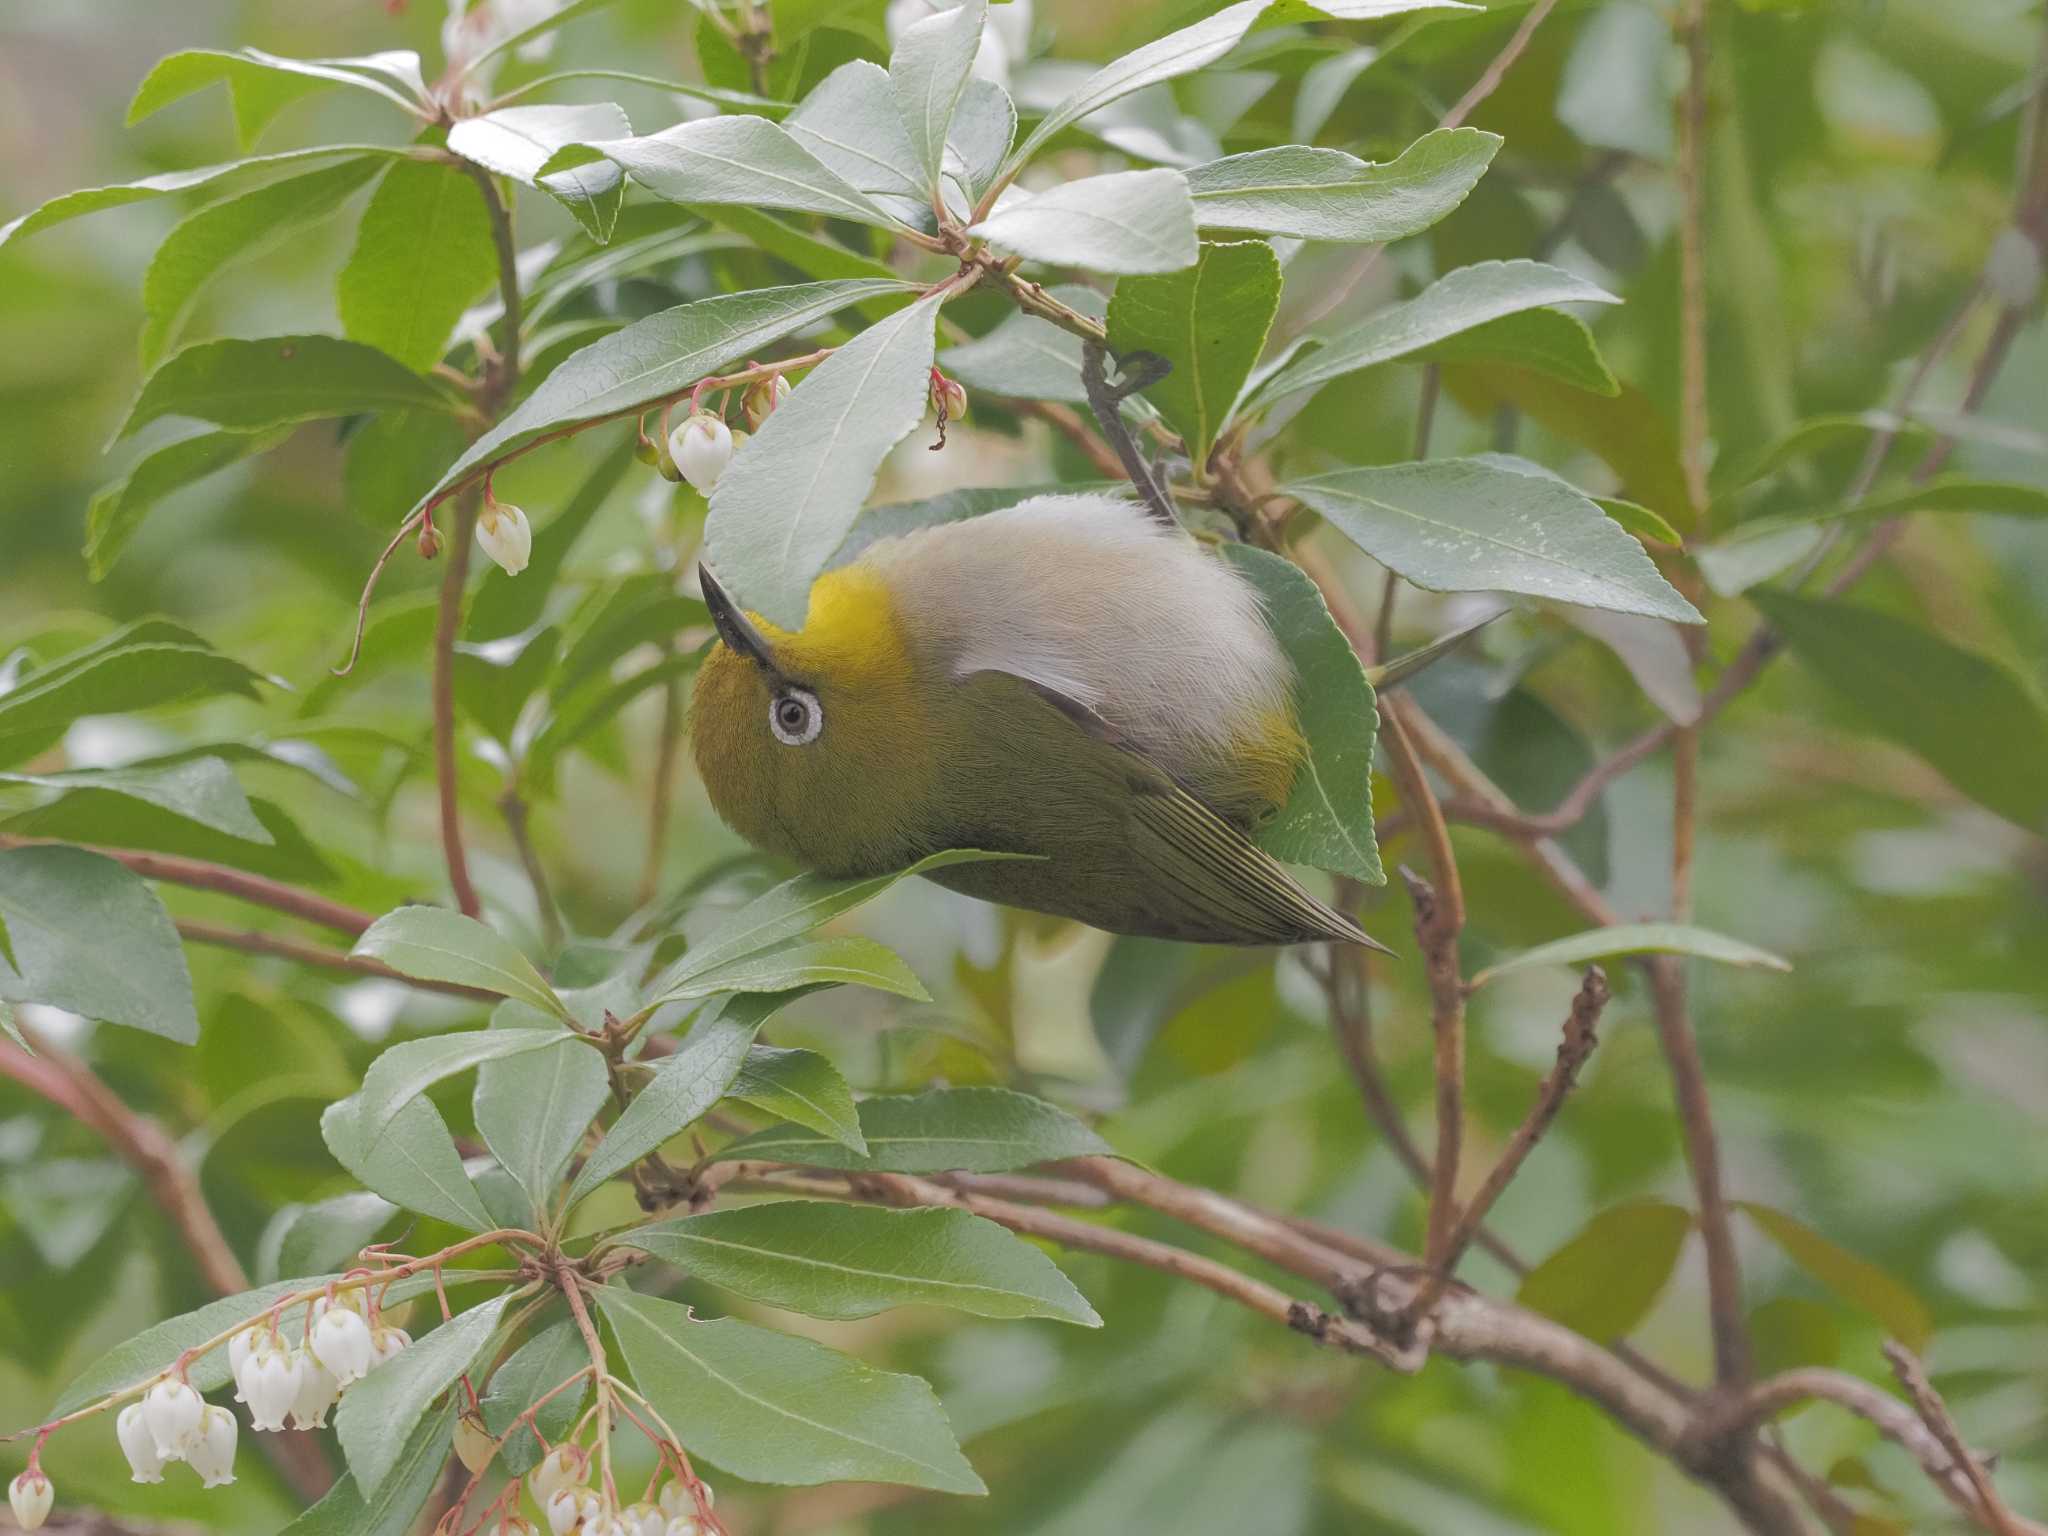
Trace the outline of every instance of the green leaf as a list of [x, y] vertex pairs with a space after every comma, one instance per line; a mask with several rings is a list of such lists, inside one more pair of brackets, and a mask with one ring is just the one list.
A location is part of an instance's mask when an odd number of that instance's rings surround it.
[[1855, 1255], [1782, 1210], [1751, 1202], [1736, 1202], [1738, 1207], [1780, 1246], [1793, 1261], [1845, 1303], [1871, 1316], [1901, 1343], [1916, 1354], [1923, 1353], [1933, 1332], [1933, 1319], [1926, 1304], [1910, 1288], [1874, 1264]]
[[992, 79], [970, 77], [955, 112], [946, 147], [944, 189], [949, 208], [964, 219], [974, 204], [991, 186], [1014, 139], [1017, 123], [1016, 107], [1004, 87]]
[[1049, 264], [1077, 266], [1104, 273], [1139, 274], [1172, 271], [1192, 265], [1199, 255], [1193, 206], [1184, 176], [1173, 170], [1155, 169], [1111, 173], [1064, 182], [1029, 197], [1015, 196], [967, 231], [1008, 252]]
[[[531, 1337], [495, 1371], [481, 1401], [485, 1424], [493, 1436], [503, 1435], [528, 1408], [574, 1373], [591, 1365], [588, 1349], [574, 1320], [565, 1319]], [[535, 1417], [542, 1434], [551, 1445], [569, 1435], [592, 1389], [587, 1381], [559, 1393], [542, 1406]], [[541, 1447], [529, 1424], [507, 1438], [498, 1459], [507, 1475], [521, 1476], [541, 1460]]]
[[164, 620], [146, 620], [125, 627], [20, 678], [11, 690], [0, 695], [0, 765], [27, 760], [59, 740], [74, 721], [84, 716], [122, 713], [228, 693], [255, 697], [260, 674], [215, 651], [197, 634]]
[[1589, 328], [1575, 316], [1562, 311], [1538, 307], [1481, 324], [1413, 354], [1415, 361], [1453, 363], [1501, 363], [1555, 378], [1578, 389], [1605, 396], [1615, 396], [1621, 387], [1600, 353]]
[[491, 171], [548, 193], [563, 204], [597, 243], [609, 242], [623, 203], [625, 179], [617, 167], [605, 160], [562, 167], [543, 176], [543, 169], [568, 145], [631, 136], [632, 127], [624, 111], [613, 102], [576, 105], [507, 106], [456, 122], [448, 131], [449, 150]]
[[525, 764], [527, 783], [536, 793], [553, 793], [555, 766], [560, 756], [611, 719], [645, 691], [687, 678], [695, 671], [703, 656], [703, 649], [686, 655], [670, 656], [646, 666], [591, 697], [580, 694], [564, 701], [561, 711], [548, 717], [527, 748]]
[[1676, 547], [1684, 547], [1684, 538], [1667, 520], [1651, 509], [1634, 502], [1611, 497], [1594, 497], [1595, 503], [1622, 528], [1641, 539], [1655, 540]]
[[336, 1160], [366, 1187], [405, 1208], [448, 1221], [472, 1231], [485, 1231], [496, 1225], [479, 1200], [442, 1118], [428, 1099], [416, 1098], [402, 1109], [379, 1136], [366, 1138], [360, 1130], [359, 1097], [353, 1096], [330, 1105], [321, 1118], [321, 1136]]
[[864, 1157], [831, 1136], [793, 1126], [770, 1127], [720, 1151], [718, 1160], [761, 1159], [850, 1171], [936, 1172], [945, 1171], [999, 1172], [1067, 1158], [1110, 1154], [1111, 1149], [1090, 1129], [1064, 1111], [1040, 1099], [1004, 1088], [934, 1089], [921, 1094], [877, 1096], [862, 1101], [858, 1111], [868, 1154]]
[[1862, 607], [1772, 591], [1752, 594], [1752, 600], [1826, 686], [1842, 695], [1877, 733], [1919, 754], [1960, 791], [1987, 808], [2038, 834], [2048, 823], [2048, 706], [2027, 680], [1994, 659], [1960, 647], [1908, 621]]
[[[485, 1062], [479, 1068], [473, 1099], [474, 1119], [487, 1147], [526, 1193], [536, 1216], [545, 1214], [556, 1186], [587, 1129], [609, 1096], [609, 1080], [603, 1057], [594, 1049], [563, 1049], [524, 1053]], [[499, 1007], [492, 1020], [493, 1032], [545, 1026], [549, 1016], [513, 1001]]]
[[1193, 72], [1217, 61], [1237, 45], [1268, 5], [1268, 0], [1240, 0], [1215, 14], [1146, 45], [1098, 69], [1048, 111], [1025, 141], [1012, 153], [1004, 168], [1010, 174], [1029, 161], [1040, 147], [1066, 126], [1133, 92]]
[[905, 27], [898, 38], [889, 63], [890, 83], [923, 192], [936, 192], [954, 114], [966, 88], [987, 19], [988, 0], [964, 0], [960, 4]]
[[222, 340], [198, 344], [175, 355], [148, 378], [119, 435], [126, 436], [161, 416], [189, 416], [229, 429], [262, 430], [321, 418], [412, 407], [452, 411], [458, 407], [454, 397], [376, 348], [327, 336], [303, 335], [250, 340]]
[[753, 1045], [726, 1094], [779, 1119], [817, 1131], [865, 1156], [867, 1148], [860, 1130], [858, 1113], [849, 1085], [829, 1059], [813, 1051]]
[[[370, 1140], [380, 1136], [399, 1112], [436, 1083], [483, 1063], [579, 1043], [584, 1037], [556, 1026], [467, 1031], [402, 1042], [383, 1051], [369, 1068], [358, 1096], [357, 1120], [358, 1134]], [[582, 1043], [578, 1048], [596, 1055], [594, 1047]]]
[[163, 173], [128, 183], [76, 190], [51, 200], [0, 227], [0, 248], [13, 240], [87, 214], [288, 166], [343, 156], [374, 155], [392, 157], [406, 156], [406, 149], [369, 144], [346, 144], [314, 147], [180, 171]]
[[[1078, 336], [1037, 317], [1019, 312], [1010, 314], [984, 336], [948, 349], [938, 356], [939, 366], [970, 389], [1004, 397], [1086, 404], [1087, 396], [1081, 375], [1083, 344]], [[1079, 284], [1050, 285], [1050, 296], [1095, 320], [1105, 319], [1108, 305], [1100, 292]], [[861, 526], [874, 518], [871, 512]]]
[[474, 987], [518, 1000], [569, 1023], [571, 1016], [560, 998], [516, 946], [479, 921], [442, 908], [407, 905], [380, 918], [358, 940], [351, 954], [376, 958], [407, 976]]
[[[722, 115], [684, 122], [655, 135], [594, 142], [586, 146], [609, 159], [655, 196], [686, 205], [729, 203], [823, 214], [887, 228], [899, 222], [853, 187], [778, 123], [753, 115]], [[559, 154], [548, 170], [564, 163], [574, 149]]]
[[1397, 686], [1424, 671], [1449, 654], [1509, 611], [1503, 608], [1436, 640], [1394, 657], [1384, 663], [1363, 669], [1367, 680], [1375, 690], [1384, 690]]
[[1108, 347], [1119, 357], [1137, 351], [1154, 352], [1172, 364], [1172, 371], [1143, 392], [1169, 425], [1182, 436], [1194, 465], [1206, 465], [1211, 447], [1227, 422], [1264, 345], [1280, 300], [1280, 265], [1270, 245], [1260, 240], [1229, 244], [1203, 243], [1195, 265], [1174, 273], [1120, 280], [1108, 309]]
[[453, 165], [406, 161], [391, 165], [372, 196], [359, 226], [356, 243], [337, 280], [337, 298], [344, 331], [351, 339], [379, 350], [417, 374], [441, 361], [458, 319], [488, 288], [498, 272], [490, 218], [475, 182]]
[[1186, 174], [1198, 225], [1205, 229], [1238, 229], [1322, 241], [1387, 242], [1420, 233], [1456, 209], [1489, 166], [1502, 141], [1499, 136], [1469, 127], [1428, 132], [1390, 162], [1369, 164], [1339, 150], [1292, 145], [1252, 151], [1191, 168]]
[[1591, 930], [1528, 949], [1486, 968], [1471, 979], [1468, 987], [1475, 989], [1504, 974], [1541, 965], [1578, 965], [1601, 958], [1648, 953], [1687, 955], [1732, 965], [1790, 972], [1792, 964], [1778, 955], [1711, 930], [1677, 923], [1619, 924]]
[[784, 944], [870, 901], [905, 877], [954, 864], [1013, 856], [972, 850], [951, 850], [926, 857], [905, 869], [887, 875], [836, 880], [809, 873], [792, 877], [759, 896], [711, 930], [652, 984], [648, 995], [655, 998], [676, 991], [717, 967]]
[[277, 1241], [277, 1272], [281, 1278], [323, 1274], [343, 1269], [354, 1263], [360, 1251], [390, 1225], [399, 1212], [398, 1206], [373, 1193], [356, 1190], [298, 1209]]
[[335, 1433], [359, 1491], [374, 1499], [402, 1463], [409, 1439], [433, 1401], [480, 1361], [490, 1343], [512, 1294], [505, 1291], [442, 1324], [347, 1389], [335, 1414]]
[[524, 27], [496, 39], [486, 48], [467, 61], [465, 74], [475, 75], [480, 68], [506, 52], [516, 50], [544, 36], [571, 21], [593, 13], [612, 4], [616, 0], [568, 0]]
[[0, 850], [0, 919], [6, 926], [14, 963], [0, 968], [0, 1000], [49, 1004], [94, 1019], [139, 1029], [184, 1044], [196, 1043], [199, 1028], [188, 970], [177, 931], [156, 894], [140, 878], [112, 859], [67, 846], [44, 845]]
[[365, 1499], [352, 1476], [345, 1472], [317, 1502], [285, 1527], [280, 1536], [407, 1536], [437, 1484], [451, 1446], [455, 1413], [453, 1407], [424, 1416], [406, 1439], [385, 1482], [372, 1497]]
[[1669, 1281], [1692, 1226], [1692, 1213], [1662, 1201], [1637, 1201], [1615, 1206], [1596, 1214], [1577, 1235], [1543, 1261], [1522, 1280], [1516, 1301], [1602, 1344], [1622, 1338], [1642, 1324]]
[[463, 712], [507, 749], [511, 747], [527, 702], [540, 690], [554, 664], [561, 639], [560, 628], [551, 625], [532, 632], [479, 643], [458, 642], [455, 648], [453, 671], [456, 702]]
[[261, 844], [273, 843], [272, 832], [257, 818], [237, 778], [222, 758], [199, 756], [159, 766], [112, 769], [76, 770], [42, 774], [0, 773], [0, 783], [15, 783], [61, 791], [102, 791], [125, 796], [234, 837]]
[[411, 510], [415, 513], [484, 464], [498, 462], [560, 428], [631, 414], [684, 391], [705, 375], [863, 300], [913, 291], [914, 283], [873, 280], [814, 283], [722, 295], [683, 305], [643, 319], [578, 351], [553, 371], [518, 408], [469, 448]]
[[889, 1482], [976, 1495], [987, 1491], [959, 1450], [939, 1402], [924, 1380], [877, 1370], [824, 1346], [731, 1319], [699, 1321], [683, 1306], [607, 1285], [595, 1294], [639, 1388], [692, 1452], [751, 1482], [806, 1486], [844, 1480]]
[[863, 58], [840, 65], [807, 94], [783, 125], [791, 138], [851, 187], [899, 221], [922, 228], [932, 222], [928, 194], [920, 180], [918, 155], [912, 144], [888, 72]]
[[584, 1164], [568, 1193], [571, 1206], [690, 1126], [725, 1095], [763, 1022], [788, 1001], [787, 996], [759, 994], [730, 998], [701, 1018], [674, 1053], [653, 1063], [651, 1075]]
[[[179, 332], [200, 290], [230, 265], [279, 246], [307, 226], [331, 215], [373, 176], [383, 162], [382, 157], [358, 156], [264, 186], [196, 212], [174, 228], [158, 249], [143, 280], [143, 299], [146, 318], [141, 337], [141, 358], [145, 368], [155, 366]], [[393, 170], [425, 163], [402, 160], [393, 163]]]
[[1434, 591], [1503, 591], [1685, 623], [1704, 623], [1698, 612], [1663, 578], [1637, 541], [1614, 524], [1593, 502], [1565, 483], [1474, 460], [1445, 459], [1382, 467], [1347, 469], [1289, 483], [1285, 490], [1325, 517], [1365, 552], [1417, 586]]
[[931, 996], [901, 957], [876, 941], [855, 935], [795, 939], [781, 946], [741, 956], [693, 977], [688, 983], [653, 1000], [663, 1002], [701, 997], [721, 992], [770, 993], [801, 986], [845, 984], [858, 985], [927, 1003]]
[[1534, 260], [1482, 262], [1452, 271], [1412, 299], [1386, 307], [1325, 341], [1262, 381], [1254, 398], [1257, 403], [1270, 403], [1298, 390], [1312, 389], [1353, 372], [1399, 358], [1410, 357], [1505, 316], [1565, 302], [1616, 303], [1615, 296], [1573, 274]]
[[[240, 141], [246, 147], [285, 106], [305, 94], [333, 85], [346, 85], [378, 95], [416, 116], [424, 93], [417, 53], [395, 51], [356, 59], [289, 59], [247, 47], [233, 52], [199, 49], [176, 52], [158, 61], [139, 87], [129, 106], [127, 121], [131, 125], [185, 97], [224, 79], [229, 87]], [[386, 82], [399, 78], [415, 88], [412, 97]]]
[[706, 1213], [638, 1228], [619, 1239], [710, 1283], [776, 1307], [834, 1320], [858, 1319], [904, 1304], [941, 1306], [993, 1318], [1047, 1317], [1097, 1327], [1101, 1319], [1050, 1258], [991, 1221], [954, 1209], [896, 1210], [800, 1199]]
[[1778, 1297], [1750, 1311], [1748, 1322], [1754, 1371], [1761, 1377], [1810, 1366], [1833, 1367], [1840, 1358], [1842, 1337], [1831, 1309], [1802, 1297]]
[[1373, 827], [1372, 768], [1378, 716], [1373, 688], [1348, 640], [1337, 626], [1315, 584], [1291, 560], [1241, 544], [1225, 544], [1221, 552], [1260, 593], [1268, 622], [1294, 669], [1296, 719], [1307, 746], [1287, 802], [1276, 819], [1256, 832], [1256, 842], [1276, 858], [1348, 875], [1375, 885], [1385, 882]]
[[133, 468], [127, 476], [102, 489], [88, 506], [85, 553], [90, 579], [101, 582], [159, 501], [248, 457], [265, 452], [283, 442], [284, 433], [211, 432], [184, 438], [152, 453]]
[[925, 415], [934, 350], [934, 325], [942, 297], [935, 293], [866, 329], [810, 372], [735, 455], [712, 491], [705, 531], [707, 556], [721, 579], [749, 608], [790, 631], [801, 627], [813, 582], [852, 526], [886, 455]]

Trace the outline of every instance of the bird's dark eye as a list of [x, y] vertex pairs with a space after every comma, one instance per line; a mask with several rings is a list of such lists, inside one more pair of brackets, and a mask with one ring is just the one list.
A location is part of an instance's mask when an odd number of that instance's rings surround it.
[[815, 740], [822, 728], [822, 711], [816, 696], [801, 688], [788, 687], [774, 695], [770, 704], [769, 716], [771, 728], [778, 740], [787, 745], [800, 746]]

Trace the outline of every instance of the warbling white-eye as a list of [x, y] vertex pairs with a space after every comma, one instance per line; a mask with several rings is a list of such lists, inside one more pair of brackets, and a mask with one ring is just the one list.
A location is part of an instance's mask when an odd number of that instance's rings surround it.
[[1073, 918], [1113, 932], [1232, 944], [1374, 943], [1357, 925], [1310, 894], [1248, 835], [1283, 805], [1306, 749], [1293, 713], [1294, 672], [1267, 625], [1256, 591], [1179, 529], [1162, 525], [1136, 503], [1101, 495], [1039, 496], [1010, 509], [877, 541], [814, 584], [803, 628], [789, 633], [740, 610], [707, 569], [701, 582], [719, 637], [697, 677], [692, 727], [694, 756], [715, 809], [749, 842], [834, 878], [891, 873], [941, 849], [970, 848], [1041, 856], [947, 866], [929, 877], [967, 895]]

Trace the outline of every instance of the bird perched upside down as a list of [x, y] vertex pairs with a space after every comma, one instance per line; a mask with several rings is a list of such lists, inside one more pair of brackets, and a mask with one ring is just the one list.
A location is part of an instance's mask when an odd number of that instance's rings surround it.
[[1007, 510], [879, 541], [814, 584], [804, 628], [788, 633], [740, 611], [707, 570], [702, 585], [720, 638], [697, 677], [692, 729], [695, 760], [717, 812], [749, 842], [835, 878], [889, 873], [946, 848], [973, 848], [1041, 857], [946, 866], [928, 877], [967, 895], [1077, 919], [1114, 932], [1218, 943], [1373, 942], [1357, 925], [1310, 894], [1248, 835], [1282, 807], [1306, 749], [1294, 719], [1292, 668], [1267, 626], [1257, 592], [1190, 538], [1121, 498], [1081, 495], [1036, 497]]

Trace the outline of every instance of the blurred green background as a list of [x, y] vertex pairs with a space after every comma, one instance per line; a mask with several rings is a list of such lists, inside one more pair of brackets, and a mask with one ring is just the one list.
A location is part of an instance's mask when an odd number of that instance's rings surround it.
[[[1788, 661], [1707, 736], [1697, 918], [1792, 957], [1790, 977], [1701, 968], [1697, 1012], [1734, 1192], [1792, 1215], [1896, 1276], [1932, 1309], [1936, 1377], [2018, 1509], [2048, 1511], [2048, 861], [2042, 841], [1975, 808]], [[1556, 1385], [1437, 1361], [1412, 1381], [1327, 1355], [1153, 1274], [1063, 1258], [1109, 1325], [1099, 1333], [906, 1312], [847, 1327], [782, 1321], [933, 1379], [994, 1497], [982, 1505], [859, 1488], [729, 1494], [747, 1536], [994, 1532], [1039, 1536], [1722, 1532], [1721, 1508]], [[322, 425], [163, 506], [104, 583], [90, 583], [80, 549], [89, 499], [133, 459], [105, 445], [138, 384], [139, 280], [179, 210], [168, 200], [96, 216], [0, 250], [0, 652], [166, 613], [291, 686], [290, 694], [74, 730], [66, 759], [107, 764], [183, 741], [286, 732], [300, 715], [364, 728], [322, 738], [337, 785], [274, 762], [244, 769], [250, 792], [287, 803], [323, 889], [378, 910], [439, 881], [425, 738], [425, 648], [377, 656], [346, 689], [330, 684], [364, 574], [398, 512], [380, 459]], [[1709, 246], [1711, 415], [1717, 465], [1740, 463], [1812, 416], [1877, 409], [1971, 285], [2008, 215], [2019, 109], [2037, 75], [2041, 7], [2012, 0], [1717, 3]], [[1414, 1246], [1422, 1208], [1395, 1159], [1364, 1122], [1301, 963], [1110, 942], [909, 888], [862, 917], [940, 996], [921, 1012], [836, 994], [776, 1036], [828, 1050], [859, 1088], [1021, 1078], [1108, 1113], [1111, 1142], [1177, 1176]], [[1377, 304], [1453, 264], [1534, 253], [1595, 275], [1629, 301], [1595, 325], [1637, 416], [1524, 421], [1514, 447], [1592, 486], [1669, 438], [1677, 396], [1671, 104], [1683, 68], [1659, 5], [1565, 3], [1474, 123], [1507, 137], [1497, 166], [1461, 212], [1375, 270], [1345, 303]], [[382, 1038], [453, 1007], [230, 954], [193, 951], [206, 1034], [196, 1049], [40, 1017], [181, 1138], [245, 1263], [259, 1276], [289, 1227], [279, 1211], [346, 1187], [315, 1126]], [[299, 57], [437, 45], [441, 6], [361, 0], [5, 0], [0, 5], [0, 217], [66, 190], [235, 157], [229, 114], [215, 91], [124, 129], [132, 85], [170, 49], [251, 45]], [[0, 1107], [0, 1421], [31, 1423], [64, 1379], [117, 1337], [205, 1295], [173, 1235], [95, 1139], [6, 1083]], [[1545, 808], [1593, 757], [1659, 718], [1614, 651], [1551, 613], [1524, 614], [1426, 678], [1421, 699], [1526, 806]], [[1318, 25], [1180, 87], [1185, 112], [1233, 92], [1224, 148], [1287, 140], [1313, 90], [1341, 89], [1314, 140], [1383, 158], [1427, 128], [1491, 58], [1526, 7], [1508, 4], [1360, 60], [1361, 29]], [[1495, 1216], [1501, 1233], [1541, 1257], [1617, 1201], [1690, 1197], [1642, 987], [1621, 974], [1587, 1083]], [[2037, 522], [1924, 518], [1857, 595], [2048, 682], [2048, 536]], [[643, 877], [658, 695], [571, 757], [536, 832], [563, 904], [586, 934], [622, 920]], [[1742, 1249], [1764, 1367], [1821, 1360], [1882, 1380], [1878, 1323], [1746, 1225]], [[1533, 971], [1486, 990], [1474, 1011], [1475, 1166], [1514, 1127], [1551, 1052], [1574, 978]], [[293, 237], [207, 291], [187, 336], [334, 330], [332, 279], [351, 241], [347, 217]], [[254, 1456], [231, 1493], [129, 1486], [94, 1430], [52, 1445], [60, 1499], [230, 1532], [276, 1529], [289, 1502]], [[1570, 844], [1623, 911], [1655, 915], [1665, 898], [1671, 786], [1660, 759], [1617, 784]], [[878, 500], [1088, 475], [1048, 433], [988, 410], [940, 456], [913, 439], [887, 470]], [[2037, 313], [1952, 461], [1969, 471], [2048, 486], [2048, 343]], [[573, 554], [571, 585], [687, 559], [703, 503], [633, 467]], [[1409, 456], [1418, 375], [1396, 368], [1325, 394], [1290, 430], [1290, 463], [1391, 462]], [[1928, 1531], [1945, 1518], [1905, 1457], [1827, 1407], [1785, 1421], [1786, 1442], [1874, 1513]], [[1459, 833], [1470, 907], [1467, 965], [1580, 927], [1495, 838]], [[697, 72], [689, 6], [631, 0], [568, 31], [551, 68], [593, 61], [685, 77]], [[1042, 49], [1102, 60], [1214, 6], [1056, 0], [1037, 10]], [[1418, 1121], [1429, 1105], [1428, 1012], [1411, 955], [1375, 970], [1375, 1014], [1397, 1092]], [[660, 860], [660, 889], [759, 881], [686, 772]], [[788, 279], [760, 256], [713, 250], [591, 296], [598, 312], [636, 316], [693, 292]], [[1635, 1341], [1682, 1377], [1709, 1370], [1697, 1242]], [[486, 903], [514, 931], [534, 920], [523, 877], [490, 809], [496, 771], [476, 755], [464, 760]], [[342, 92], [292, 106], [263, 147], [389, 135], [389, 124]], [[1862, 443], [1831, 443], [1752, 498], [1742, 515], [1822, 504], [1848, 481]], [[600, 452], [585, 438], [499, 480], [543, 527]], [[1305, 324], [1357, 251], [1324, 247], [1293, 258], [1282, 324]], [[1493, 401], [1449, 397], [1435, 425], [1438, 454], [1505, 445]], [[1426, 641], [1467, 609], [1408, 593], [1397, 634]], [[1726, 660], [1752, 622], [1738, 602], [1713, 602], [1710, 656]], [[417, 600], [435, 573], [406, 557], [384, 582], [379, 612]], [[1947, 365], [1927, 390], [1927, 421], [1953, 426], [1962, 364]], [[642, 132], [674, 120], [674, 107], [650, 92], [622, 97]], [[556, 208], [526, 199], [522, 240], [571, 232]], [[1404, 940], [1405, 905], [1382, 897], [1374, 931]], [[1508, 1293], [1513, 1279], [1477, 1254], [1467, 1278]], [[232, 919], [232, 906], [180, 894], [179, 912]], [[1369, 604], [1380, 573], [1354, 556], [1354, 591]]]

